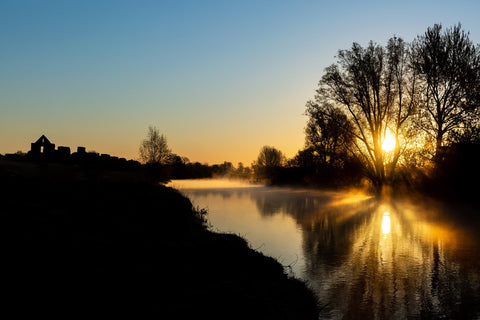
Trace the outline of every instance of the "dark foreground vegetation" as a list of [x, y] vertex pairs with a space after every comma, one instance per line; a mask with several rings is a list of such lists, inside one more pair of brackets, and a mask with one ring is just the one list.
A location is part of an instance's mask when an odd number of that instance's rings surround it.
[[163, 319], [219, 318], [224, 319], [317, 319], [316, 299], [302, 282], [288, 277], [279, 263], [249, 248], [245, 240], [235, 235], [213, 233], [206, 230], [203, 212], [194, 209], [190, 201], [175, 190], [146, 182], [134, 171], [96, 171], [63, 164], [16, 162], [0, 160], [0, 178], [2, 201], [0, 232], [2, 239], [2, 284], [4, 313], [14, 312], [17, 317], [28, 315], [69, 318], [73, 316], [98, 317], [126, 316], [137, 319], [154, 316]]

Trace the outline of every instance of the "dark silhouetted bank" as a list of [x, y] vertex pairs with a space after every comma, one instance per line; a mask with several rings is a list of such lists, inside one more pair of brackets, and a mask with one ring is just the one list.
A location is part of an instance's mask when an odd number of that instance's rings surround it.
[[73, 316], [96, 317], [124, 316], [139, 319], [150, 317], [165, 319], [317, 319], [317, 300], [303, 282], [288, 277], [277, 261], [249, 248], [245, 240], [235, 235], [212, 233], [205, 228], [204, 211], [194, 209], [190, 201], [175, 190], [146, 182], [133, 171], [106, 170], [93, 176], [86, 168], [59, 163], [9, 161], [0, 159], [0, 180], [2, 198], [1, 231], [3, 279], [2, 283], [4, 314], [14, 312], [16, 316], [41, 316], [69, 318]]

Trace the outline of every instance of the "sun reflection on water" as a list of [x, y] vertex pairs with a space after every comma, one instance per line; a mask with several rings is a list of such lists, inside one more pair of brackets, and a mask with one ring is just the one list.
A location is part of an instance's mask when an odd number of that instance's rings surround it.
[[428, 200], [422, 201], [407, 199], [379, 199], [357, 192], [331, 192], [291, 189], [241, 187], [234, 189], [223, 182], [215, 184], [213, 189], [206, 189], [206, 181], [198, 182], [200, 188], [188, 192], [199, 205], [208, 206], [210, 221], [215, 227], [247, 235], [252, 247], [261, 246], [262, 252], [289, 263], [297, 257], [298, 262], [293, 267], [293, 274], [308, 282], [324, 307], [321, 312], [320, 319], [375, 319], [464, 318], [480, 318], [480, 259], [477, 240], [457, 221], [439, 204]]
[[384, 212], [382, 219], [382, 232], [384, 236], [385, 239], [390, 232], [391, 230], [391, 222], [390, 213], [388, 212]]

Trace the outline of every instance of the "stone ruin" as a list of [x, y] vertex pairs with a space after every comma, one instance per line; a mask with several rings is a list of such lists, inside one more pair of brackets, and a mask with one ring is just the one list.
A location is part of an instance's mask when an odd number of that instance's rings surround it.
[[[27, 154], [24, 160], [48, 162], [58, 162], [76, 164], [99, 164], [103, 166], [117, 167], [134, 166], [139, 165], [138, 161], [130, 160], [128, 161], [124, 158], [120, 158], [106, 154], [99, 154], [95, 152], [87, 152], [85, 147], [81, 146], [77, 147], [77, 152], [71, 153], [70, 147], [60, 146], [56, 149], [54, 144], [43, 134], [36, 142], [31, 143], [31, 149]], [[18, 154], [5, 154], [6, 158], [12, 160], [23, 160]]]

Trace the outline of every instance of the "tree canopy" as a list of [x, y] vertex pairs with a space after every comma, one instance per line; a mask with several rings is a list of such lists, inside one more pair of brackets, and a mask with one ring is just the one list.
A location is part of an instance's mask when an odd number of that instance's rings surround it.
[[262, 179], [275, 177], [278, 173], [278, 169], [285, 163], [285, 157], [282, 152], [274, 147], [268, 146], [263, 146], [260, 151], [256, 161], [252, 165], [254, 172], [255, 176]]
[[478, 122], [478, 109], [480, 105], [480, 49], [470, 41], [469, 34], [462, 29], [460, 24], [451, 28], [443, 29], [441, 24], [437, 24], [432, 27], [428, 28], [424, 35], [418, 36], [412, 45], [412, 68], [419, 74], [421, 90], [419, 104], [420, 126], [435, 142], [435, 153], [438, 153], [445, 142], [451, 142], [453, 137], [463, 134], [464, 129], [471, 128], [473, 122]]
[[[365, 47], [355, 42], [349, 50], [339, 50], [336, 63], [326, 68], [313, 101], [307, 102], [306, 113], [309, 117], [306, 129], [307, 148], [315, 147], [319, 154], [330, 157], [344, 151], [361, 161], [366, 175], [377, 187], [391, 180], [399, 163], [414, 163], [419, 154], [436, 154], [441, 147], [454, 141], [467, 140], [480, 133], [479, 117], [480, 95], [480, 60], [479, 47], [474, 46], [460, 25], [442, 31], [442, 25], [436, 25], [410, 44], [397, 37], [392, 37], [384, 47], [372, 41]], [[428, 144], [434, 139], [433, 147]]]
[[170, 161], [172, 153], [168, 146], [166, 137], [162, 134], [160, 134], [159, 130], [155, 127], [149, 125], [147, 136], [142, 142], [139, 149], [140, 158], [144, 163], [151, 164], [165, 164]]
[[269, 146], [266, 146], [262, 147], [257, 158], [256, 165], [260, 167], [279, 167], [283, 164], [284, 160], [284, 156], [282, 152], [274, 147]]
[[[386, 47], [371, 42], [365, 48], [357, 43], [353, 43], [351, 50], [340, 50], [337, 57], [337, 62], [326, 69], [325, 73], [320, 81], [315, 99], [316, 103], [314, 109], [326, 108], [330, 105], [335, 107], [347, 117], [349, 125], [342, 126], [352, 137], [351, 143], [347, 148], [350, 152], [358, 157], [364, 165], [366, 173], [373, 183], [380, 185], [392, 174], [403, 150], [400, 141], [406, 137], [405, 122], [413, 114], [416, 91], [415, 86], [416, 75], [407, 68], [408, 47], [402, 39], [395, 37], [389, 40]], [[383, 143], [391, 135], [396, 142], [393, 151], [385, 152], [382, 147]], [[308, 103], [307, 110], [312, 109], [312, 104]]]

